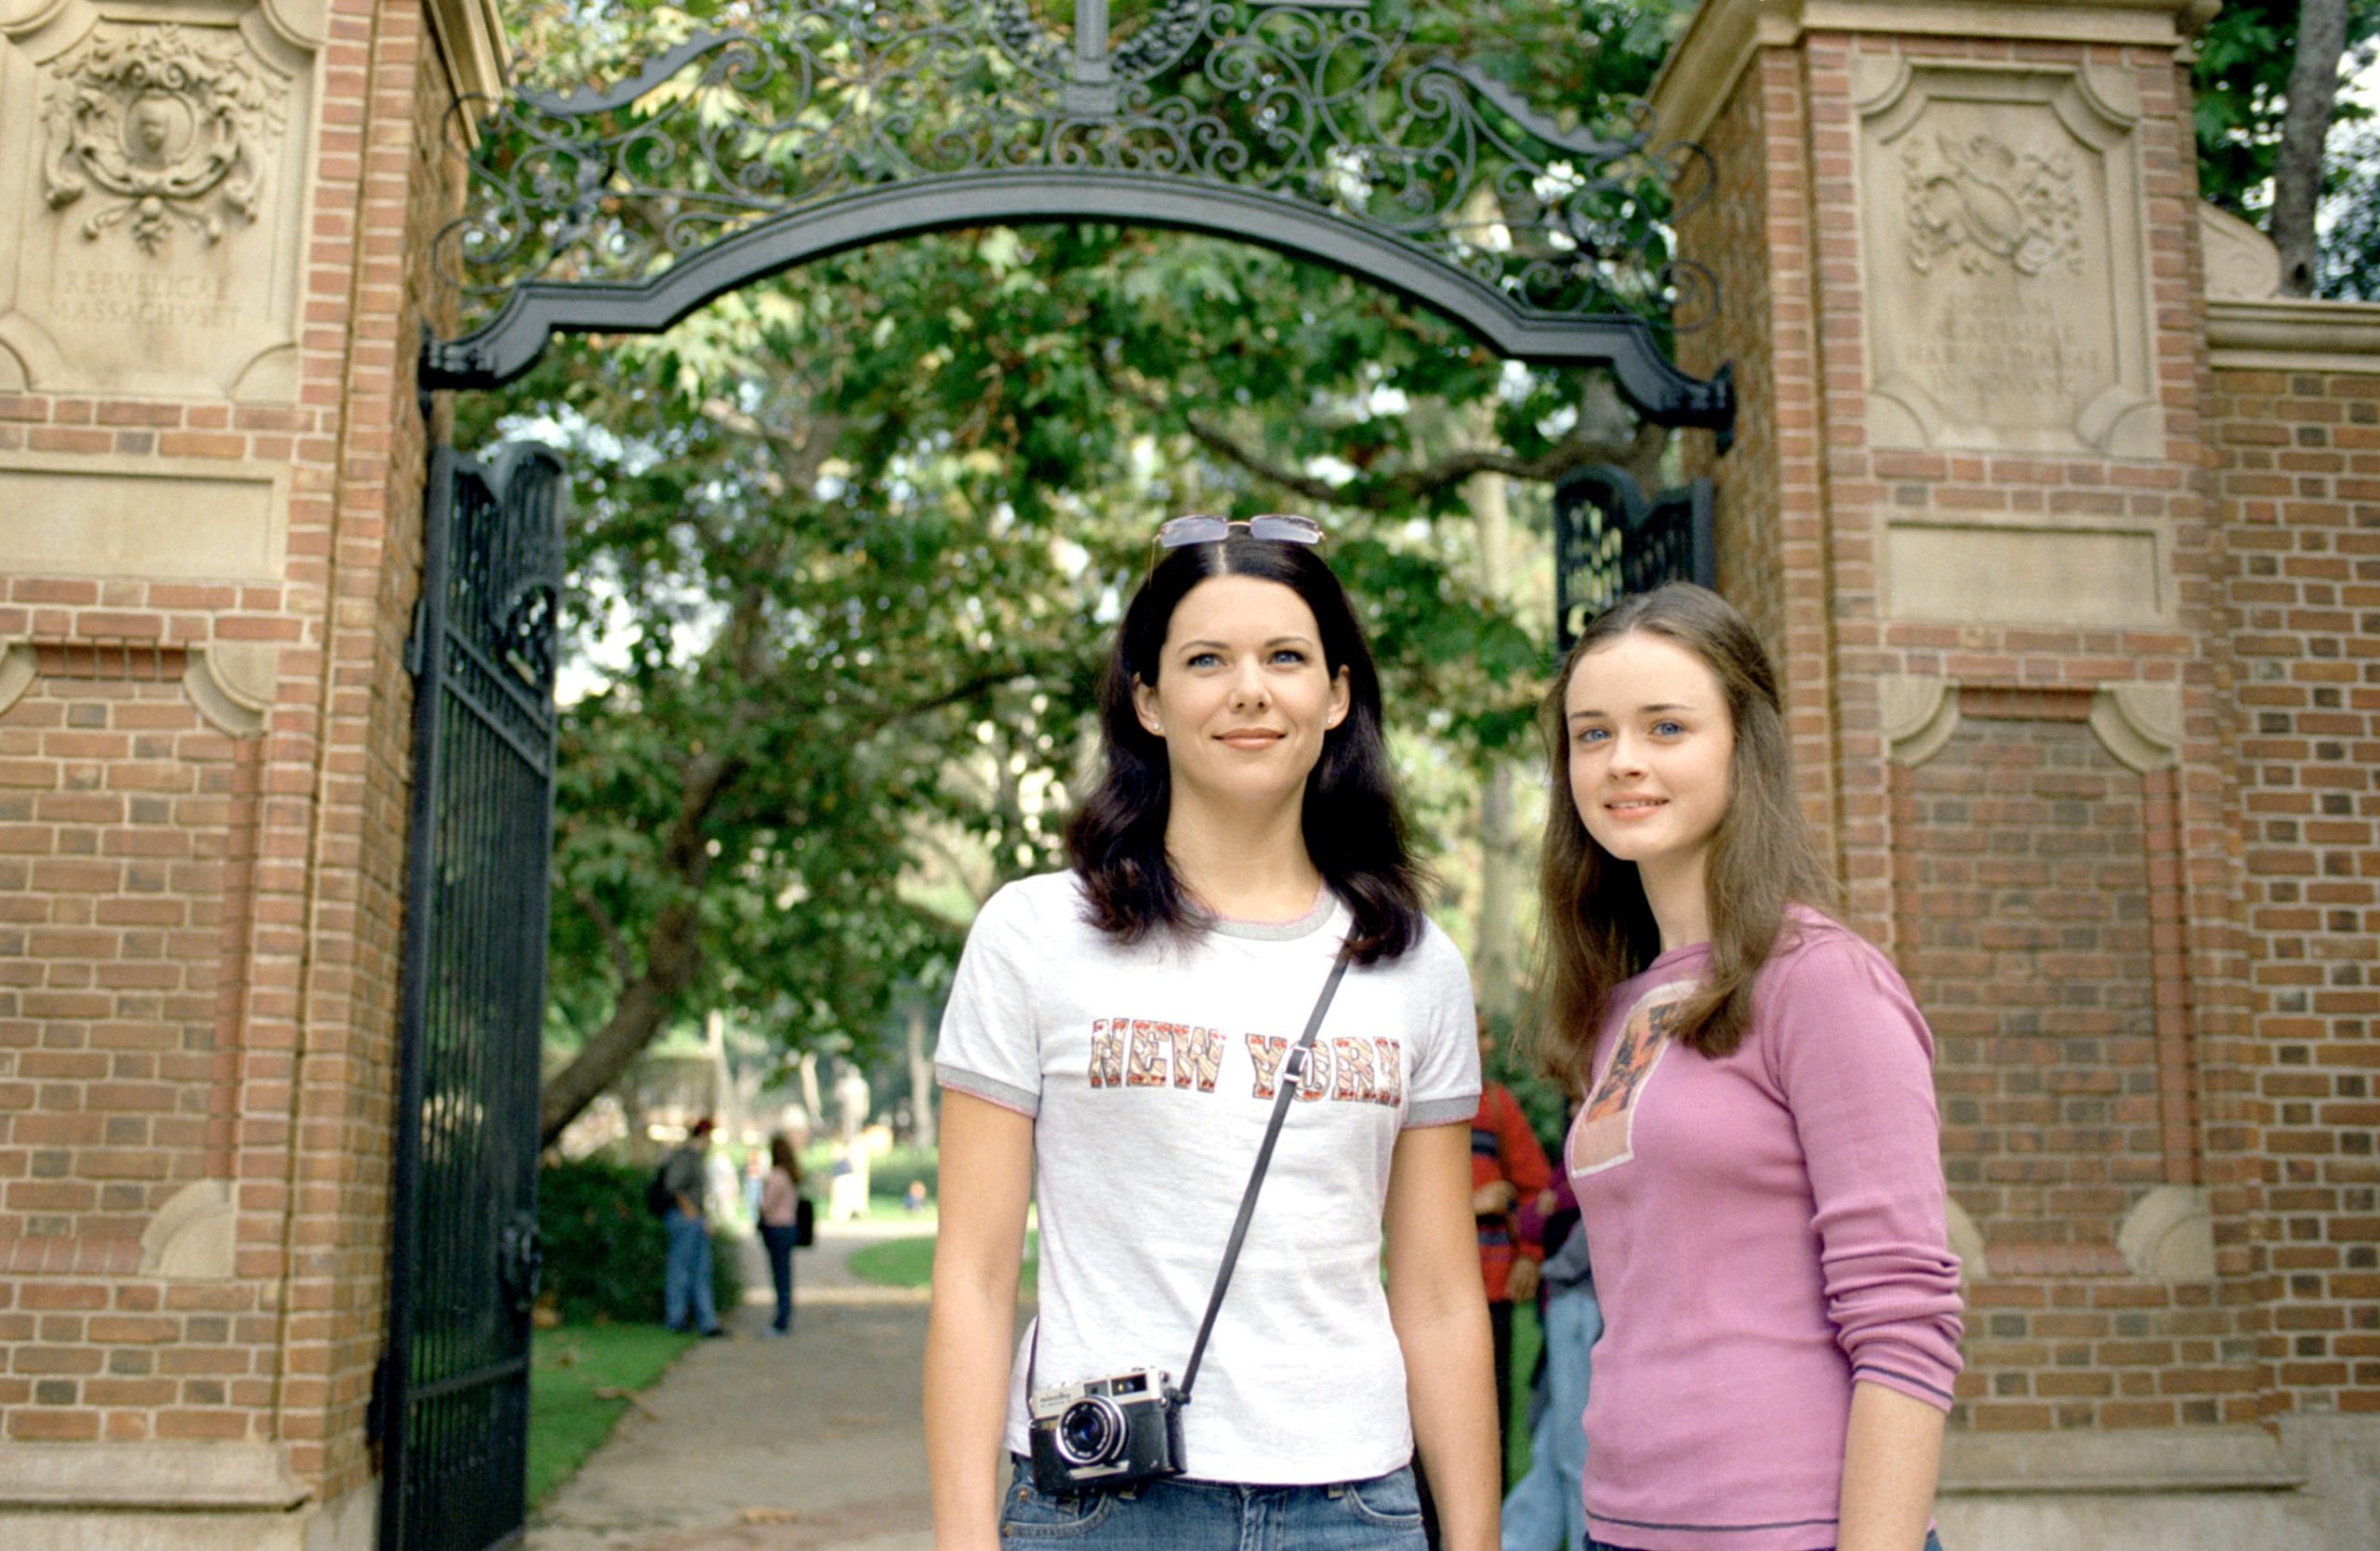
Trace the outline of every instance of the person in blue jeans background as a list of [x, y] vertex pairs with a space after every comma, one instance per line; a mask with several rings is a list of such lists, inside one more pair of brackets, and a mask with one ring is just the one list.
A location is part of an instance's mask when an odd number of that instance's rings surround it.
[[771, 1136], [769, 1167], [756, 1208], [758, 1226], [765, 1249], [774, 1292], [775, 1308], [770, 1330], [774, 1335], [788, 1335], [794, 1317], [792, 1255], [799, 1243], [800, 1188], [803, 1175], [792, 1142], [783, 1132]]
[[694, 1122], [687, 1141], [665, 1160], [661, 1182], [671, 1201], [664, 1218], [667, 1251], [665, 1280], [665, 1322], [674, 1332], [696, 1330], [708, 1338], [724, 1334], [715, 1308], [707, 1215], [703, 1206], [708, 1187], [706, 1158], [715, 1122], [707, 1116]]
[[[1501, 1525], [1501, 1551], [1580, 1551], [1587, 1533], [1581, 1487], [1587, 1447], [1582, 1423], [1591, 1374], [1591, 1348], [1603, 1326], [1593, 1285], [1585, 1236], [1565, 1178], [1547, 1195], [1557, 1197], [1556, 1210], [1545, 1216], [1557, 1230], [1567, 1222], [1569, 1231], [1540, 1266], [1540, 1320], [1543, 1338], [1543, 1380], [1534, 1399], [1529, 1468], [1504, 1499]], [[1521, 1227], [1528, 1232], [1533, 1213], [1525, 1208]]]

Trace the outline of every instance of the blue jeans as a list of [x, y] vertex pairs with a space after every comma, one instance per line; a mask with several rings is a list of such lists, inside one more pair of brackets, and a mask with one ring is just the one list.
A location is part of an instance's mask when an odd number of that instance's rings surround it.
[[[1616, 1546], [1588, 1539], [1585, 1544], [1585, 1551], [1627, 1551], [1627, 1548]], [[1943, 1547], [1936, 1531], [1929, 1531], [1922, 1551], [1943, 1551]]]
[[664, 1218], [667, 1247], [665, 1291], [665, 1319], [670, 1330], [689, 1330], [689, 1307], [693, 1315], [692, 1328], [706, 1332], [719, 1328], [712, 1284], [711, 1249], [707, 1223], [701, 1216], [688, 1216], [673, 1206]]
[[1323, 1486], [1248, 1486], [1176, 1478], [1145, 1484], [1127, 1493], [1107, 1492], [1065, 1500], [1045, 1496], [1034, 1487], [1029, 1463], [1019, 1457], [1001, 1504], [1000, 1529], [1003, 1544], [1063, 1543], [1112, 1551], [1421, 1551], [1425, 1546], [1417, 1488], [1409, 1467], [1370, 1479]]
[[780, 1332], [789, 1332], [793, 1318], [793, 1257], [796, 1229], [792, 1225], [780, 1226], [763, 1223], [758, 1227], [765, 1251], [775, 1296], [775, 1311], [772, 1328]]
[[1502, 1511], [1501, 1551], [1577, 1551], [1588, 1533], [1582, 1498], [1582, 1475], [1588, 1450], [1582, 1422], [1590, 1384], [1592, 1346], [1601, 1332], [1603, 1321], [1591, 1281], [1550, 1294], [1541, 1312], [1546, 1363], [1541, 1405], [1531, 1434], [1530, 1466], [1505, 1499]]

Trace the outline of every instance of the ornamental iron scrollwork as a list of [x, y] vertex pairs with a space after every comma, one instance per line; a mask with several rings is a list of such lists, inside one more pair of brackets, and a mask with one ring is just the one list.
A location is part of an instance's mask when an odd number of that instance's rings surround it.
[[1557, 482], [1554, 497], [1557, 653], [1567, 654], [1593, 617], [1627, 594], [1647, 591], [1673, 579], [1716, 588], [1715, 491], [1712, 480], [1700, 477], [1648, 498], [1629, 471], [1607, 463], [1576, 471]]
[[1648, 108], [1632, 101], [1610, 130], [1564, 124], [1473, 64], [1427, 52], [1408, 19], [1380, 22], [1362, 0], [1158, 0], [1122, 40], [1110, 42], [1106, 0], [1078, 0], [1068, 33], [1043, 26], [1027, 0], [796, 0], [751, 11], [747, 28], [689, 38], [606, 87], [516, 86], [503, 101], [461, 103], [457, 113], [483, 113], [466, 212], [438, 237], [438, 259], [475, 332], [430, 348], [425, 378], [438, 387], [495, 383], [524, 371], [552, 328], [658, 329], [733, 285], [810, 258], [905, 232], [1029, 219], [1138, 221], [1246, 237], [1376, 278], [1442, 306], [1523, 359], [1612, 359], [1611, 341], [1637, 338], [1648, 358], [1623, 373], [1622, 391], [1673, 423], [1722, 425], [1731, 405], [1724, 382], [1699, 382], [1671, 368], [1659, 340], [1707, 320], [1718, 304], [1710, 272], [1672, 256], [1664, 214], [1673, 186], [1698, 204], [1714, 184], [1699, 147], [1653, 143]]

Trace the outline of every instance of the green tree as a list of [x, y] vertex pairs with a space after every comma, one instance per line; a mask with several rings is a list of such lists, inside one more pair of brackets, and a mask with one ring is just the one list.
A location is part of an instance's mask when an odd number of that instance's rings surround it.
[[2348, 170], [2334, 203], [2335, 218], [2322, 243], [2320, 295], [2344, 300], [2380, 301], [2380, 131], [2367, 124], [2357, 126], [2347, 138], [2339, 157]]
[[2352, 267], [2326, 261], [2317, 251], [2316, 209], [2325, 198], [2352, 231], [2370, 229], [2373, 180], [2359, 174], [2356, 127], [2373, 117], [2370, 106], [2335, 92], [2347, 79], [2370, 67], [2380, 46], [2380, 0], [2229, 0], [2201, 33], [2193, 73], [2200, 179], [2203, 197], [2266, 228], [2283, 250], [2283, 289], [2290, 294], [2347, 295]]
[[[566, 632], [575, 678], [596, 687], [565, 708], [555, 873], [552, 1022], [572, 1060], [549, 1081], [542, 1125], [549, 1139], [675, 1017], [713, 1007], [795, 1049], [872, 1035], [901, 1000], [929, 994], [946, 977], [971, 903], [925, 881], [960, 878], [974, 897], [1007, 876], [1054, 865], [1067, 783], [1079, 770], [1101, 640], [1143, 569], [1157, 518], [1182, 510], [1315, 509], [1333, 530], [1331, 559], [1367, 610], [1408, 749], [1424, 768], [1477, 767], [1523, 737], [1547, 657], [1551, 608], [1481, 593], [1465, 484], [1487, 475], [1516, 483], [1518, 522], [1542, 529], [1545, 484], [1582, 463], [1620, 460], [1649, 479], [1665, 446], [1592, 373], [1518, 370], [1440, 319], [1342, 276], [1223, 242], [1094, 226], [959, 233], [853, 253], [740, 291], [655, 338], [564, 340], [504, 398], [473, 397], [463, 438], [526, 429], [563, 444], [575, 474]], [[1673, 7], [1650, 4], [1601, 9], [1540, 4], [1445, 8], [1432, 22], [1539, 101], [1530, 62], [1561, 60], [1568, 116], [1649, 78]], [[592, 13], [534, 9], [520, 36], [566, 79], [709, 21], [767, 20], [744, 7]], [[1657, 249], [1658, 191], [1646, 188], [1629, 216]], [[1439, 814], [1449, 830], [1468, 824], [1461, 802]]]

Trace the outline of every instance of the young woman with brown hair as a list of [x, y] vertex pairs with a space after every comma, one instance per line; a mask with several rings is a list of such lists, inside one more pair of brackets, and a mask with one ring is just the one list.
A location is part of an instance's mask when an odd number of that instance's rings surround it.
[[1831, 891], [1796, 802], [1775, 672], [1748, 622], [1712, 591], [1673, 583], [1622, 602], [1593, 623], [1568, 656], [1544, 710], [1554, 792], [1542, 863], [1546, 1066], [1586, 1098], [1564, 1149], [1586, 1226], [1606, 1330], [1594, 1351], [1584, 1495], [1593, 1551], [1913, 1551], [1937, 1544], [1928, 1525], [1960, 1336], [1958, 1266], [1947, 1248], [1929, 1033], [1898, 974], [1877, 949], [1819, 910]]

